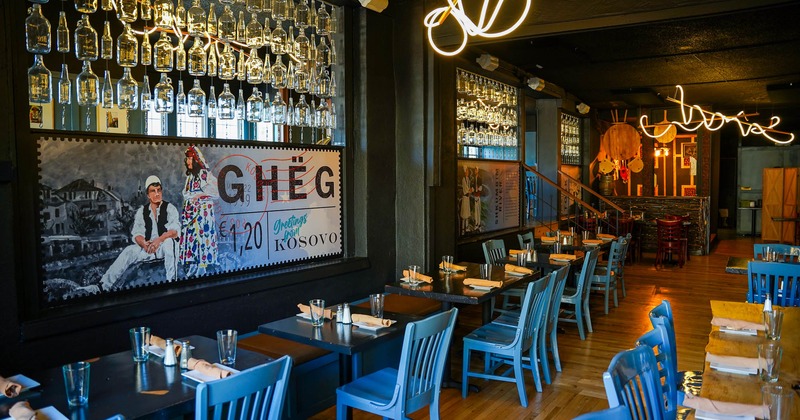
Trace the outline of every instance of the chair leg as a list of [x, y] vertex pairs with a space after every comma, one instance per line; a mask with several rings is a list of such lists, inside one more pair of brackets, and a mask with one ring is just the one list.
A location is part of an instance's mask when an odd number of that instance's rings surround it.
[[561, 373], [562, 369], [561, 366], [557, 340], [557, 331], [554, 327], [550, 334], [550, 339], [551, 351], [553, 354], [553, 363], [556, 371]]
[[609, 284], [607, 283], [605, 284], [604, 299], [604, 309], [606, 316], [608, 313], [609, 293]]
[[622, 297], [625, 298], [627, 296], [626, 293], [624, 277], [625, 276], [621, 277], [620, 276], [619, 280], [621, 287], [622, 293]]
[[528, 403], [525, 387], [524, 381], [524, 377], [522, 365], [521, 355], [515, 355], [514, 362], [514, 366], [515, 378], [516, 384], [522, 407], [527, 407]]
[[616, 284], [615, 283], [613, 290], [613, 301], [615, 309], [617, 306], [618, 308], [618, 297]]
[[584, 316], [582, 308], [584, 302], [578, 301], [575, 305], [575, 317], [578, 330], [580, 339], [585, 341], [585, 335], [583, 323], [584, 322], [582, 318]]
[[593, 331], [593, 327], [592, 326], [588, 295], [587, 295], [582, 304], [583, 304], [583, 313], [586, 324], [586, 330], [590, 333], [594, 332]]
[[536, 350], [534, 345], [529, 350], [530, 366], [534, 380], [535, 389], [541, 393], [543, 389], [542, 386], [542, 379], [539, 370], [539, 364], [538, 359], [536, 356]]
[[[550, 376], [549, 363], [546, 342], [547, 334], [541, 334], [538, 345], [538, 355], [541, 365], [543, 379], [546, 384], [550, 385], [552, 381]], [[536, 353], [536, 351], [533, 352]]]
[[336, 418], [339, 419], [346, 419], [347, 417], [347, 410], [348, 406], [337, 402], [336, 411]]
[[466, 398], [468, 393], [468, 380], [470, 352], [469, 348], [465, 347], [463, 352], [462, 371], [462, 398]]

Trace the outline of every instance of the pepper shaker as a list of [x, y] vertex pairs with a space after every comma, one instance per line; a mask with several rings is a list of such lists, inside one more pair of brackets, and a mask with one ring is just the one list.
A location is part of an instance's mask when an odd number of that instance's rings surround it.
[[182, 340], [182, 351], [180, 357], [180, 368], [188, 371], [188, 362], [191, 357], [190, 344], [189, 340]]
[[336, 322], [338, 323], [342, 323], [343, 321], [344, 314], [343, 309], [343, 305], [341, 304], [340, 303], [337, 307], [336, 318]]

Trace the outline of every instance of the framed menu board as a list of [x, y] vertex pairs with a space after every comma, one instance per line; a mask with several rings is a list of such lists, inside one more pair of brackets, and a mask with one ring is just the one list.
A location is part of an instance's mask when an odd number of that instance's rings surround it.
[[520, 226], [520, 166], [518, 162], [509, 162], [466, 159], [458, 160], [456, 217], [459, 224], [459, 237], [463, 237]]

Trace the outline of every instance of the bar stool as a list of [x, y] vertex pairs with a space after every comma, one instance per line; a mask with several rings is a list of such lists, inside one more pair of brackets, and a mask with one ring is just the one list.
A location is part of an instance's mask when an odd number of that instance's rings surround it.
[[679, 267], [682, 267], [684, 263], [684, 249], [683, 228], [681, 220], [667, 220], [657, 219], [657, 251], [656, 255], [655, 266], [663, 265], [663, 261], [666, 254], [672, 255], [676, 252], [679, 256]]
[[593, 233], [597, 232], [596, 231], [597, 223], [597, 218], [593, 217], [589, 217], [579, 216], [577, 220], [578, 222], [578, 226], [577, 231], [578, 229], [579, 233], [586, 231]]
[[688, 215], [681, 216], [677, 215], [669, 215], [665, 216], [665, 220], [680, 220], [682, 229], [682, 235], [681, 239], [683, 243], [684, 247], [684, 261], [690, 260], [689, 248], [688, 245], [689, 241], [690, 223], [690, 219]]

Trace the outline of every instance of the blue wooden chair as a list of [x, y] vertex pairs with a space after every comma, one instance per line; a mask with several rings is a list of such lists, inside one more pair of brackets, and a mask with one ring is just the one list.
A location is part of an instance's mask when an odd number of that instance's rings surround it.
[[612, 244], [608, 256], [608, 260], [605, 266], [596, 268], [590, 284], [592, 291], [599, 291], [604, 293], [604, 306], [605, 314], [608, 314], [608, 310], [609, 294], [613, 293], [613, 297], [614, 307], [618, 307], [617, 286], [617, 275], [620, 265], [624, 243], [624, 238], [617, 238]]
[[444, 368], [458, 310], [454, 307], [448, 311], [434, 315], [419, 321], [409, 323], [406, 327], [399, 368], [385, 368], [357, 379], [337, 389], [337, 419], [346, 419], [347, 407], [363, 410], [386, 418], [406, 419], [408, 415], [428, 405], [430, 419], [439, 419], [439, 398]]
[[527, 232], [523, 234], [517, 234], [520, 249], [525, 251], [526, 247], [526, 244], [530, 243], [532, 248], [534, 245], [534, 241], [535, 243], [533, 232]]
[[626, 259], [627, 259], [629, 246], [631, 242], [632, 237], [631, 233], [627, 233], [624, 237], [619, 238], [622, 242], [621, 256], [616, 275], [617, 279], [617, 283], [622, 293], [623, 298], [627, 296], [626, 292], [625, 283], [624, 270]]
[[554, 367], [557, 372], [561, 372], [561, 366], [557, 338], [557, 328], [560, 306], [570, 267], [565, 266], [555, 271], [556, 272], [555, 283], [549, 301], [547, 311], [543, 319], [543, 324], [540, 329], [539, 348], [539, 355], [542, 366], [543, 375], [545, 382], [549, 385], [551, 381], [548, 356], [548, 353], [552, 353]]
[[574, 418], [573, 420], [632, 420], [629, 409], [624, 404], [616, 407], [580, 415]]
[[632, 419], [664, 420], [664, 414], [662, 406], [662, 391], [656, 359], [651, 348], [645, 345], [641, 345], [632, 349], [623, 351], [614, 356], [607, 371], [603, 373], [603, 380], [607, 398], [610, 407], [625, 406], [630, 410]]
[[[463, 340], [462, 397], [466, 399], [470, 377], [516, 383], [521, 405], [527, 408], [528, 402], [525, 387], [523, 368], [529, 368], [533, 374], [536, 391], [541, 392], [542, 388], [537, 356], [539, 329], [548, 304], [547, 296], [550, 294], [555, 283], [556, 271], [528, 284], [523, 299], [522, 309], [515, 325], [511, 326], [495, 322], [484, 325], [465, 336]], [[470, 356], [472, 351], [484, 353], [484, 371], [476, 372], [470, 370]], [[530, 361], [526, 366], [522, 361], [526, 354]], [[507, 367], [503, 372], [495, 373], [500, 367]]]
[[676, 419], [677, 409], [677, 389], [676, 385], [677, 379], [676, 362], [672, 356], [677, 353], [670, 346], [670, 341], [667, 329], [663, 323], [657, 323], [652, 330], [642, 335], [636, 342], [636, 346], [645, 345], [652, 349], [658, 366], [659, 380], [660, 387], [662, 392], [661, 397], [662, 401], [661, 405], [666, 419]]
[[[504, 241], [500, 239], [492, 239], [483, 242], [482, 247], [486, 263], [494, 265], [505, 265], [507, 254]], [[490, 304], [493, 312], [497, 312], [501, 314], [506, 314], [519, 309], [519, 306], [509, 303], [509, 297], [522, 298], [524, 290], [520, 288], [511, 288], [501, 293], [503, 296], [503, 303], [500, 309], [495, 307], [495, 298], [493, 297]]]
[[798, 247], [786, 244], [777, 244], [762, 243], [758, 244], [754, 244], [754, 260], [763, 260], [764, 258], [765, 248], [769, 248], [771, 252], [775, 251], [778, 256], [778, 261], [785, 262], [797, 262], [800, 257], [800, 247]]
[[749, 289], [747, 297], [747, 301], [751, 303], [763, 303], [766, 295], [770, 293], [773, 304], [781, 306], [800, 306], [800, 265], [792, 263], [769, 262], [749, 261], [748, 266], [748, 277]]
[[562, 316], [558, 321], [571, 322], [576, 323], [581, 340], [585, 340], [584, 323], [584, 319], [589, 332], [592, 332], [592, 327], [589, 308], [589, 283], [595, 270], [599, 253], [599, 250], [595, 249], [589, 251], [585, 254], [582, 269], [578, 274], [577, 284], [575, 288], [566, 287], [561, 298], [561, 305], [574, 305], [574, 310], [562, 309]]
[[277, 360], [245, 370], [223, 379], [202, 383], [197, 387], [195, 409], [195, 420], [218, 419], [224, 414], [230, 418], [252, 418], [276, 420], [281, 418], [292, 362], [290, 356], [283, 356]]

